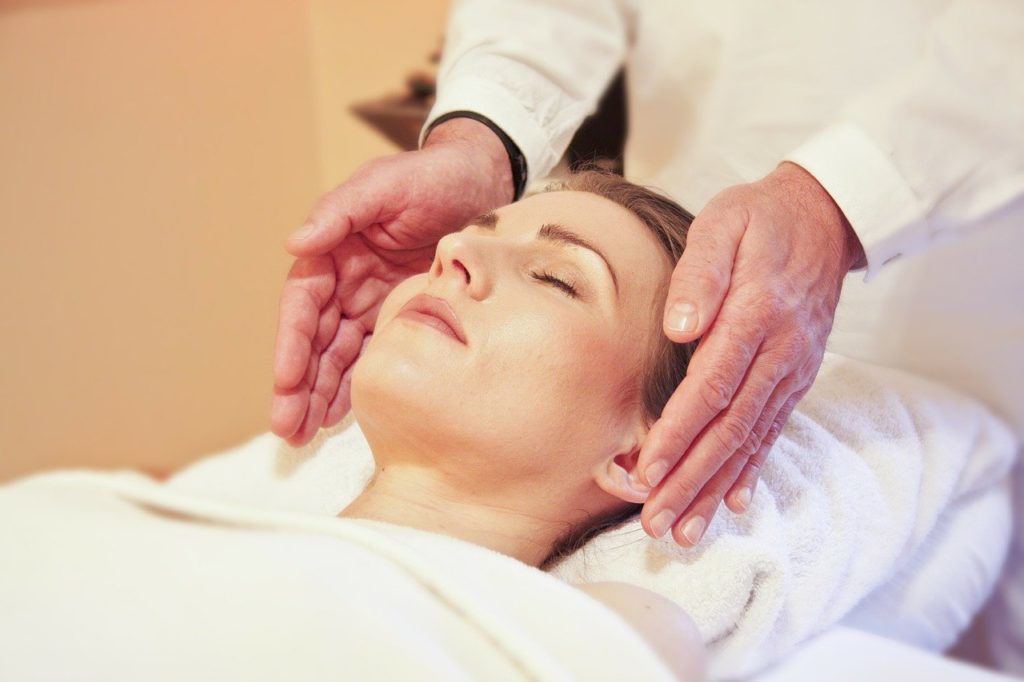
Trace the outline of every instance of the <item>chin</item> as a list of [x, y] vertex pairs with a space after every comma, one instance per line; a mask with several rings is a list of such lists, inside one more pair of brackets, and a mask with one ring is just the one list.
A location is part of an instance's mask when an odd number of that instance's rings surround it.
[[380, 347], [374, 349], [368, 346], [353, 368], [351, 384], [351, 399], [352, 411], [364, 432], [371, 431], [402, 432], [410, 436], [424, 427], [436, 429], [438, 424], [437, 415], [450, 414], [445, 393], [450, 387], [450, 383], [436, 365], [428, 366]]

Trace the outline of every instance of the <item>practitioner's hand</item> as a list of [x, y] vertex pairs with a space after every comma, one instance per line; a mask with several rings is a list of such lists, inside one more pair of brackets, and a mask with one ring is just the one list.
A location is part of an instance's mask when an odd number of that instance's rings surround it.
[[863, 264], [864, 252], [852, 228], [834, 201], [813, 177], [800, 167], [787, 161], [759, 182], [731, 187], [718, 194], [695, 219], [688, 236], [686, 248], [673, 273], [665, 308], [664, 331], [674, 342], [687, 342], [702, 336], [686, 375], [652, 428], [640, 453], [638, 471], [654, 489], [644, 506], [642, 518], [646, 531], [659, 538], [672, 525], [674, 540], [685, 547], [698, 543], [724, 496], [728, 507], [738, 513], [749, 506], [760, 468], [795, 405], [809, 389], [820, 366], [846, 272]]
[[280, 316], [274, 359], [274, 392], [271, 409], [271, 430], [294, 446], [307, 444], [320, 428], [336, 425], [349, 410], [351, 369], [374, 328], [381, 303], [399, 281], [429, 269], [438, 240], [487, 210], [509, 203], [513, 197], [511, 170], [505, 146], [487, 126], [467, 118], [454, 118], [434, 127], [422, 149], [371, 161], [317, 203], [303, 228], [289, 237], [285, 248], [298, 258], [287, 276], [280, 302]]

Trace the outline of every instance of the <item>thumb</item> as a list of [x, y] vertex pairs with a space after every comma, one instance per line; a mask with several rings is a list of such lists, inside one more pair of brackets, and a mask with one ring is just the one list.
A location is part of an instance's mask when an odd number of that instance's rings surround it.
[[284, 248], [295, 257], [316, 256], [328, 253], [352, 233], [358, 232], [379, 221], [382, 207], [382, 193], [355, 180], [350, 180], [324, 195], [315, 205], [304, 225], [289, 236]]
[[672, 274], [664, 310], [663, 325], [666, 336], [675, 343], [689, 342], [704, 335], [717, 316], [729, 288], [736, 254], [746, 227], [745, 212], [737, 210], [715, 211], [711, 204], [696, 218], [688, 231], [685, 248]]

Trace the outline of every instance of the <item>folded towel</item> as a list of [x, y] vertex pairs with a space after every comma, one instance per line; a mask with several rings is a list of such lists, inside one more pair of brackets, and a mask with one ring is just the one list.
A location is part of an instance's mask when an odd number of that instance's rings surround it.
[[[837, 622], [891, 578], [913, 568], [941, 525], [943, 513], [981, 493], [1004, 485], [1017, 448], [1012, 432], [977, 401], [912, 375], [828, 354], [814, 386], [794, 413], [767, 462], [751, 509], [743, 516], [720, 510], [697, 549], [682, 549], [668, 540], [647, 539], [637, 521], [600, 535], [554, 569], [553, 574], [573, 582], [619, 580], [643, 586], [671, 598], [688, 611], [709, 643], [713, 676], [732, 677], [755, 671], [789, 652], [796, 645]], [[174, 476], [167, 485], [193, 495], [316, 514], [336, 514], [365, 487], [373, 468], [371, 454], [358, 426], [347, 421], [296, 450], [267, 433], [238, 448], [198, 462]], [[978, 528], [995, 557], [1006, 551], [1006, 528]], [[966, 626], [972, 612], [966, 612], [960, 629]]]

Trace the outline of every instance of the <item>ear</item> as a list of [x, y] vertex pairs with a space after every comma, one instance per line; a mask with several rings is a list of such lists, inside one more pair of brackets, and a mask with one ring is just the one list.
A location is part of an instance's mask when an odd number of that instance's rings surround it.
[[599, 464], [594, 471], [594, 478], [599, 487], [606, 492], [626, 502], [641, 503], [645, 502], [651, 491], [642, 485], [635, 475], [640, 451], [639, 444], [635, 448], [608, 458]]

